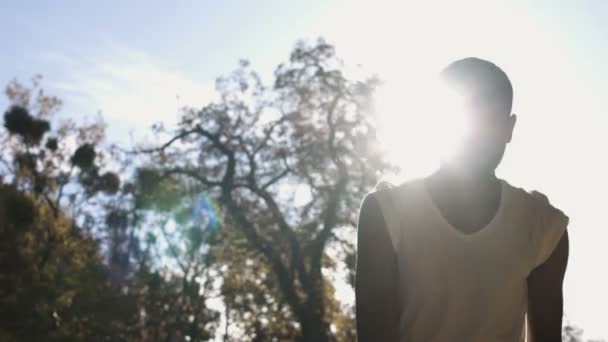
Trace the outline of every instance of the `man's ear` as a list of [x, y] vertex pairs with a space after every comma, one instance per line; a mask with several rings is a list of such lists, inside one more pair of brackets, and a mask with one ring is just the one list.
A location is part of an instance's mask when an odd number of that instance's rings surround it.
[[518, 117], [514, 114], [511, 114], [509, 117], [509, 124], [508, 122], [509, 127], [508, 128], [507, 143], [511, 142], [515, 124], [516, 124], [517, 118]]

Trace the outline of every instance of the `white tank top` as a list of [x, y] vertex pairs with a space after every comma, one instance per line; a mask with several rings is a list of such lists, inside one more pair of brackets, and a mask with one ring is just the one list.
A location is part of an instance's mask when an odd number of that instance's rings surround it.
[[400, 310], [399, 327], [400, 341], [419, 342], [469, 341], [525, 342], [525, 316], [527, 309], [527, 278], [529, 273], [548, 258], [560, 239], [568, 223], [568, 217], [550, 204], [544, 195], [536, 191], [530, 192], [512, 186], [501, 179], [502, 188], [500, 204], [494, 219], [480, 231], [470, 234], [460, 232], [445, 220], [430, 197], [423, 179], [418, 179], [392, 188], [376, 191], [373, 195], [378, 199], [398, 260], [398, 299]]

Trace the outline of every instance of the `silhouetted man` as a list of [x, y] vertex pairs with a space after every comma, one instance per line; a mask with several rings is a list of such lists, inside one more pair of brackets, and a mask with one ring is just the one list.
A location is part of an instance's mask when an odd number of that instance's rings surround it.
[[507, 75], [495, 64], [476, 58], [466, 58], [450, 64], [440, 74], [442, 81], [461, 101], [447, 115], [460, 115], [470, 124], [467, 131], [456, 143], [454, 153], [443, 155], [440, 168], [433, 175], [394, 186], [379, 186], [364, 198], [359, 212], [356, 276], [356, 321], [359, 342], [386, 341], [429, 342], [465, 342], [524, 341], [528, 325], [527, 339], [539, 342], [561, 342], [562, 309], [563, 305], [562, 287], [568, 256], [567, 216], [551, 205], [544, 195], [535, 191], [528, 192], [496, 177], [495, 172], [511, 139], [517, 117], [511, 113], [513, 90]]

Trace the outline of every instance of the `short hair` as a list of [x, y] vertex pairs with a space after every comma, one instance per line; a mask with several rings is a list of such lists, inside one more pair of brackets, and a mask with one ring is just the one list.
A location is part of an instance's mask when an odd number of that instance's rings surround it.
[[511, 82], [505, 72], [495, 64], [486, 60], [473, 57], [468, 57], [451, 63], [441, 71], [440, 78], [447, 83], [449, 87], [453, 88], [459, 93], [467, 98], [474, 98], [480, 100], [482, 104], [493, 106], [498, 110], [508, 115], [511, 114], [513, 99], [513, 90]]

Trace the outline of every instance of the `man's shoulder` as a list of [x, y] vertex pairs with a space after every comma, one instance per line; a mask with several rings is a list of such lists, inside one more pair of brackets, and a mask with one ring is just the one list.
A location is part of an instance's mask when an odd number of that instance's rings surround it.
[[373, 197], [377, 199], [385, 199], [399, 203], [407, 199], [412, 193], [420, 179], [412, 179], [410, 180], [400, 181], [396, 181], [382, 180], [378, 181], [372, 190], [366, 194], [366, 197]]
[[393, 181], [382, 180], [377, 183], [373, 190], [367, 193], [363, 202], [369, 202], [373, 201], [379, 204], [383, 211], [401, 211], [408, 207], [420, 202], [420, 196], [416, 195], [421, 191], [418, 191], [421, 179], [410, 179], [412, 180], [400, 181], [397, 182]]
[[553, 206], [548, 197], [545, 193], [535, 189], [529, 189], [521, 186], [513, 185], [505, 180], [501, 180], [505, 186], [504, 188], [507, 192], [510, 198], [511, 202], [517, 206], [534, 210], [535, 209], [550, 208], [554, 210], [560, 210]]
[[400, 226], [401, 220], [408, 207], [411, 205], [408, 194], [413, 193], [410, 190], [416, 181], [412, 180], [397, 182], [384, 180], [380, 180], [376, 185], [373, 190], [366, 195], [362, 204], [361, 212], [371, 216], [370, 212], [383, 218], [384, 228], [388, 232], [391, 242], [395, 251], [397, 251], [398, 246]]
[[413, 188], [415, 184], [417, 184], [423, 180], [422, 178], [414, 178], [416, 179], [400, 180], [395, 181], [393, 180], [382, 180], [378, 181], [376, 185], [372, 191], [372, 193], [377, 192], [396, 192], [405, 191]]
[[[537, 190], [528, 190], [521, 187], [513, 186], [507, 183], [507, 188], [512, 194], [510, 203], [514, 216], [523, 218], [529, 220], [527, 225], [521, 226], [526, 228], [530, 238], [532, 248], [531, 253], [532, 260], [531, 269], [534, 269], [548, 260], [558, 245], [567, 229], [569, 222], [569, 218], [565, 213], [550, 202], [548, 196]], [[560, 244], [561, 251], [567, 253], [567, 245]]]
[[372, 190], [365, 194], [361, 204], [361, 210], [366, 211], [380, 211], [380, 203], [384, 202], [384, 199], [390, 197], [395, 188], [395, 184], [386, 180], [378, 181]]

